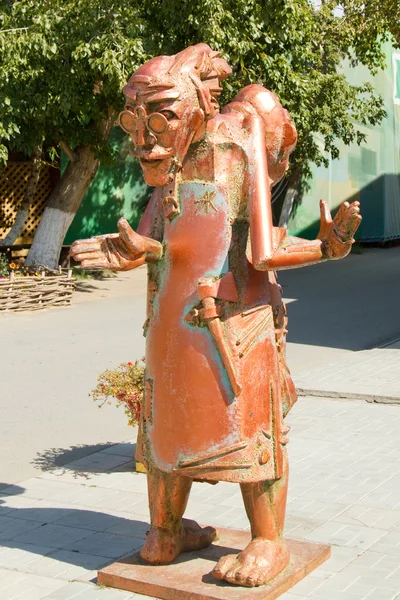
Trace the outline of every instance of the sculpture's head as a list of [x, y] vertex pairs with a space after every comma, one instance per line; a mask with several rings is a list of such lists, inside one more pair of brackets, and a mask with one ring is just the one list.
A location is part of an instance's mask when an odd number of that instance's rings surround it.
[[125, 108], [119, 115], [119, 123], [123, 130], [129, 134], [135, 146], [133, 154], [139, 158], [146, 183], [153, 186], [163, 186], [174, 178], [175, 173], [182, 168], [182, 164], [191, 143], [200, 140], [205, 135], [205, 123], [219, 112], [218, 98], [221, 92], [220, 82], [231, 74], [231, 69], [223, 59], [206, 44], [198, 44], [187, 48], [174, 56], [160, 56], [152, 59], [144, 64], [132, 75], [123, 91], [126, 98]]

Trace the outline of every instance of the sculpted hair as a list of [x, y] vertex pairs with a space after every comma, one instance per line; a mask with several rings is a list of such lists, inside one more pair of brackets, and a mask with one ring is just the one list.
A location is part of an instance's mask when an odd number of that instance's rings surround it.
[[195, 86], [200, 106], [204, 112], [206, 119], [214, 117], [219, 111], [219, 106], [218, 99], [223, 89], [218, 84], [231, 75], [232, 71], [227, 62], [221, 57], [220, 52], [212, 50], [207, 44], [201, 43], [189, 47], [177, 54], [173, 58], [173, 63], [169, 69], [169, 74], [173, 75], [180, 74], [186, 74]]

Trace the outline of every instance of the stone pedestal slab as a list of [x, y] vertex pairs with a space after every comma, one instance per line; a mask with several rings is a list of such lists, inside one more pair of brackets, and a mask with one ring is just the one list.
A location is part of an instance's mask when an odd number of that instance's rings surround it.
[[287, 541], [291, 557], [290, 563], [285, 570], [267, 585], [256, 588], [241, 587], [215, 580], [211, 575], [211, 571], [219, 558], [226, 555], [240, 552], [250, 541], [250, 532], [222, 528], [218, 528], [219, 539], [207, 549], [183, 554], [170, 565], [162, 566], [150, 566], [143, 561], [138, 553], [118, 561], [98, 571], [98, 584], [146, 595], [165, 600], [273, 600], [295, 585], [299, 581], [330, 557], [330, 546], [288, 539]]

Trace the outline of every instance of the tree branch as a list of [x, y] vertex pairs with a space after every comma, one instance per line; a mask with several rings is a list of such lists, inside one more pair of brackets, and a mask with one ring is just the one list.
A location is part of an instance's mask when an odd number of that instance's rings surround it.
[[25, 31], [31, 28], [31, 26], [27, 27], [12, 28], [10, 29], [0, 30], [0, 33], [4, 33], [13, 32], [21, 31], [25, 30]]
[[78, 156], [64, 141], [60, 141], [59, 144], [61, 148], [68, 157], [71, 162], [74, 163], [78, 161]]

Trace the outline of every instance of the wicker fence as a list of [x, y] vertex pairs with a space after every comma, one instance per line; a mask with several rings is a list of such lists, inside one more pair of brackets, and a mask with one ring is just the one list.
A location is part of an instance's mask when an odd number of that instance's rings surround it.
[[61, 306], [70, 304], [74, 287], [74, 280], [71, 275], [71, 270], [66, 273], [48, 275], [43, 271], [40, 276], [15, 276], [15, 272], [11, 272], [9, 278], [0, 280], [0, 311], [27, 311], [38, 310], [56, 306]]

